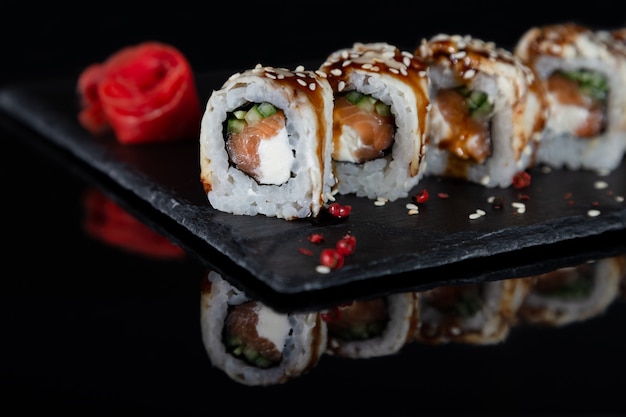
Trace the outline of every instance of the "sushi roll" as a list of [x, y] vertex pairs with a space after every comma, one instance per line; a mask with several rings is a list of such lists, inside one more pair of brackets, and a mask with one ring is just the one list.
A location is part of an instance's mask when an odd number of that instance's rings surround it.
[[329, 84], [325, 78], [300, 66], [294, 70], [257, 65], [257, 67], [231, 76], [219, 90], [213, 91], [209, 99], [202, 119], [200, 135], [200, 178], [209, 201], [215, 209], [239, 215], [262, 215], [290, 220], [317, 216], [329, 197], [334, 180], [331, 163], [333, 94]]
[[530, 28], [519, 40], [515, 48], [515, 54], [534, 70], [545, 87], [550, 108], [550, 114], [537, 155], [537, 162], [558, 168], [597, 170], [613, 170], [621, 163], [626, 147], [626, 49], [622, 31], [594, 31], [580, 24], [566, 23]]
[[517, 311], [525, 299], [532, 285], [532, 278], [513, 278], [502, 280], [477, 283], [443, 286], [419, 292], [420, 321], [421, 320], [420, 330], [416, 338], [417, 342], [434, 345], [444, 344], [449, 342], [479, 345], [487, 345], [503, 342], [507, 337], [512, 327], [517, 324]]
[[333, 122], [333, 146], [332, 159], [338, 183], [336, 189], [339, 194], [354, 194], [372, 199], [384, 198], [390, 201], [407, 196], [423, 175], [424, 167], [422, 163], [426, 150], [425, 134], [429, 101], [428, 96], [428, 80], [425, 65], [410, 53], [383, 42], [371, 43], [354, 43], [352, 47], [333, 51], [318, 70], [326, 74], [334, 93]]
[[468, 36], [440, 34], [421, 41], [414, 54], [427, 62], [431, 82], [430, 93], [431, 107], [427, 137], [429, 149], [426, 158], [426, 175], [453, 178], [483, 185], [487, 187], [507, 187], [511, 185], [516, 174], [532, 166], [546, 120], [548, 110], [544, 90], [532, 71], [509, 51], [498, 47], [493, 43]]
[[616, 256], [583, 263], [575, 266], [561, 268], [534, 277], [534, 284], [528, 296], [518, 311], [518, 315], [521, 322], [555, 327], [589, 319], [602, 314], [619, 295], [620, 284], [625, 270], [624, 256]]
[[403, 347], [414, 340], [419, 327], [417, 296], [416, 292], [407, 292], [369, 299], [356, 300], [346, 305], [339, 306], [324, 313], [324, 318], [327, 324], [328, 343], [326, 353], [332, 355], [356, 359], [384, 356], [398, 353]]
[[212, 365], [222, 370], [233, 380], [239, 383], [252, 386], [264, 386], [281, 384], [300, 376], [316, 366], [326, 346], [326, 326], [319, 313], [304, 313], [292, 314], [280, 313], [261, 303], [251, 299], [244, 293], [232, 286], [214, 271], [209, 271], [201, 286], [201, 330], [202, 340]]

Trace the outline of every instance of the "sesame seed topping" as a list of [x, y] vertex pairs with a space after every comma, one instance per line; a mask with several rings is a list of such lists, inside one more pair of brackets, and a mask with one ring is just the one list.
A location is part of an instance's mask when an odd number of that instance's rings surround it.
[[451, 58], [457, 60], [459, 60], [463, 58], [467, 55], [467, 52], [465, 51], [459, 51], [452, 54], [451, 53]]
[[331, 75], [337, 76], [341, 76], [343, 72], [342, 70], [338, 68], [335, 68], [330, 71]]
[[465, 79], [469, 79], [473, 78], [476, 74], [476, 71], [473, 69], [468, 69], [468, 70], [464, 72], [463, 77]]
[[301, 79], [297, 79], [298, 84], [302, 85], [303, 86], [307, 86], [307, 85], [306, 81], [305, 81]]
[[295, 69], [296, 72], [304, 72], [305, 70], [304, 66], [302, 65], [298, 65]]
[[311, 91], [315, 91], [317, 86], [318, 85], [314, 82], [312, 82], [309, 84], [309, 88]]

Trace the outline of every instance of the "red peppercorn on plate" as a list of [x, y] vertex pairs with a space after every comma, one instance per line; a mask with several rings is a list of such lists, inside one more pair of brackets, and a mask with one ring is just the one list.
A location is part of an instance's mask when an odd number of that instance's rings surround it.
[[[7, 84], [0, 88], [0, 122], [18, 131], [35, 146], [108, 189], [145, 221], [247, 293], [279, 310], [287, 310], [331, 307], [354, 299], [410, 290], [427, 289], [439, 285], [528, 276], [595, 258], [626, 252], [626, 166], [624, 162], [608, 173], [585, 170], [547, 169], [540, 165], [528, 169], [508, 188], [495, 188], [434, 176], [425, 177], [405, 196], [392, 201], [359, 197], [354, 194], [336, 194], [334, 202], [321, 210], [318, 216], [289, 221], [261, 215], [237, 215], [213, 209], [200, 182], [199, 150], [198, 141], [147, 143], [137, 147], [120, 144], [113, 135], [93, 136], [77, 121], [76, 78]], [[232, 71], [197, 74], [197, 88], [201, 102], [206, 103], [212, 91], [220, 88]], [[55, 187], [60, 185], [42, 182], [36, 186]], [[350, 251], [343, 248], [349, 235]]]

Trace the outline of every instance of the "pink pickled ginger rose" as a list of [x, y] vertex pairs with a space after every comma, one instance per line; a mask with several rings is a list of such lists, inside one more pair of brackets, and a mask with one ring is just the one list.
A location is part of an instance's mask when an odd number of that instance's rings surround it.
[[125, 144], [177, 141], [198, 138], [201, 117], [200, 106], [193, 73], [189, 63], [180, 51], [173, 47], [159, 42], [147, 42], [124, 48], [112, 55], [102, 63], [91, 64], [80, 74], [77, 85], [81, 108], [78, 117], [80, 124], [92, 134], [98, 135], [112, 130], [119, 142]]

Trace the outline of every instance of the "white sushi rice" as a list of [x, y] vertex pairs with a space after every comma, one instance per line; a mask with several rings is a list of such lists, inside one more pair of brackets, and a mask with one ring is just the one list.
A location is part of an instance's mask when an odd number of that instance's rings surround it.
[[[330, 157], [332, 148], [332, 92], [326, 80], [309, 71], [291, 71], [284, 68], [258, 67], [232, 76], [220, 90], [214, 91], [208, 101], [201, 125], [200, 142], [200, 154], [201, 176], [210, 203], [217, 210], [240, 215], [262, 215], [287, 219], [304, 218], [317, 215], [326, 201], [334, 182]], [[261, 184], [231, 163], [225, 146], [224, 125], [229, 113], [248, 103], [256, 103], [269, 102], [285, 113], [289, 147], [293, 156], [282, 162], [290, 164], [290, 178], [282, 184]]]

